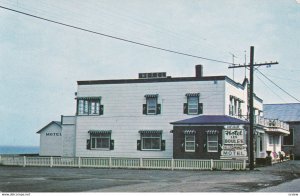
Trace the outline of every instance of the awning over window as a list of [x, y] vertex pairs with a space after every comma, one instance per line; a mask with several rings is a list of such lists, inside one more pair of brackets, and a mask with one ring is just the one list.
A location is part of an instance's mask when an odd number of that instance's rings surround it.
[[111, 134], [112, 130], [90, 130], [87, 132], [94, 135], [95, 134]]
[[157, 98], [158, 96], [158, 94], [147, 94], [143, 97], [150, 98]]
[[209, 134], [218, 134], [220, 132], [217, 130], [207, 130], [206, 133]]
[[186, 96], [189, 97], [199, 97], [200, 95], [200, 93], [186, 93]]
[[142, 134], [145, 133], [160, 133], [160, 134], [164, 131], [160, 130], [141, 130], [138, 132]]
[[184, 133], [186, 135], [192, 135], [196, 134], [196, 131], [194, 130], [185, 130]]
[[231, 95], [230, 94], [230, 99], [234, 99], [242, 103], [243, 103], [245, 102], [241, 99], [235, 96]]
[[77, 97], [78, 101], [79, 99], [82, 100], [95, 100], [96, 99], [101, 100], [101, 96], [94, 96], [92, 97]]

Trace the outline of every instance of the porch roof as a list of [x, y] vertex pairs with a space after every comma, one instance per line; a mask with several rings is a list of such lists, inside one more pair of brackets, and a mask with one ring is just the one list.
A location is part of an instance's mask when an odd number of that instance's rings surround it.
[[249, 122], [240, 119], [225, 115], [201, 115], [196, 117], [169, 123], [175, 125], [234, 125], [245, 124], [249, 124]]

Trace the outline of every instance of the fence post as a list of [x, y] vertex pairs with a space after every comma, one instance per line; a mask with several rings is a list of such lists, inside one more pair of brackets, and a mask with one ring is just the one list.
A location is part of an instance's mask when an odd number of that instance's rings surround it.
[[245, 171], [246, 167], [246, 160], [243, 160], [243, 168]]
[[214, 164], [213, 159], [211, 159], [211, 170], [213, 170]]
[[26, 167], [26, 156], [24, 156], [23, 159], [23, 167]]
[[78, 157], [78, 167], [81, 168], [81, 157]]
[[143, 166], [143, 160], [144, 159], [140, 158], [140, 168], [144, 167]]
[[171, 162], [171, 170], [174, 170], [174, 159], [172, 157]]
[[112, 168], [112, 159], [113, 158], [109, 157], [109, 168]]
[[50, 160], [50, 166], [52, 169], [53, 165], [53, 157], [51, 155]]

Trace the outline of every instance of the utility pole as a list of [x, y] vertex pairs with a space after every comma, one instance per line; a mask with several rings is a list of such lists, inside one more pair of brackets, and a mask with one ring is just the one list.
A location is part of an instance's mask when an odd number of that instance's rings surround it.
[[253, 142], [254, 132], [254, 108], [253, 104], [254, 92], [254, 67], [256, 66], [260, 66], [269, 65], [278, 64], [278, 62], [271, 62], [267, 63], [254, 64], [254, 46], [251, 46], [250, 49], [250, 64], [248, 65], [243, 65], [231, 66], [227, 68], [238, 68], [245, 67], [245, 68], [249, 67], [250, 71], [250, 75], [249, 94], [250, 94], [249, 101], [250, 114], [249, 115], [250, 126], [249, 137], [249, 168], [250, 170], [254, 170], [254, 146]]

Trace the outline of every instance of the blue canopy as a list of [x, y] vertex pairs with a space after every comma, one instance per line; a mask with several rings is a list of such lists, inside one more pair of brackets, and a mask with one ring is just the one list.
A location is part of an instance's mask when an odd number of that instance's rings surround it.
[[199, 116], [187, 119], [174, 122], [169, 123], [175, 125], [210, 125], [214, 124], [227, 125], [234, 125], [245, 124], [249, 124], [249, 122], [244, 120], [225, 115], [203, 115]]

